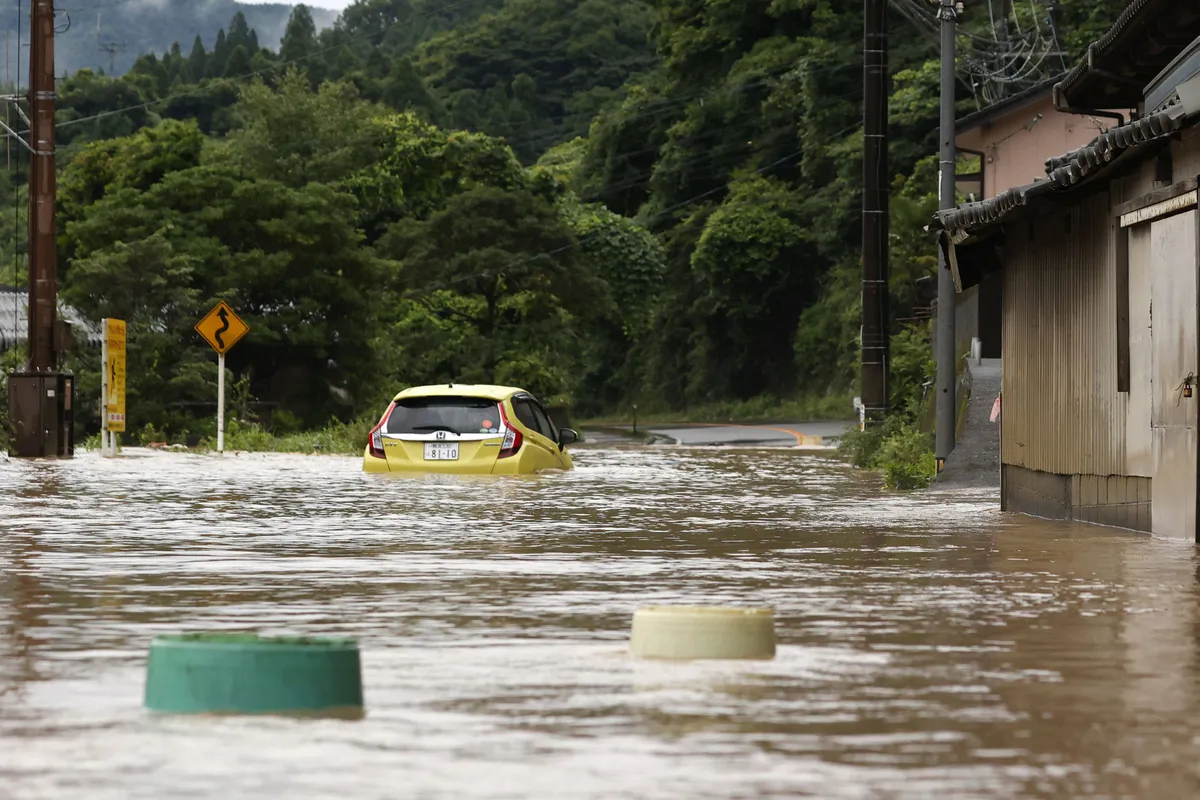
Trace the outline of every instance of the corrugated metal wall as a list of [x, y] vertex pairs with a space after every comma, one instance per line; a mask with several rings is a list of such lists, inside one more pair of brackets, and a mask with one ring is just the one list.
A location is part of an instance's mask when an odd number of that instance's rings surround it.
[[1122, 475], [1126, 473], [1126, 420], [1128, 396], [1116, 391], [1116, 292], [1113, 227], [1107, 194], [1096, 194], [1070, 209], [1042, 213], [1029, 223], [1008, 227], [1004, 293], [1002, 462], [1029, 469], [1060, 474]]

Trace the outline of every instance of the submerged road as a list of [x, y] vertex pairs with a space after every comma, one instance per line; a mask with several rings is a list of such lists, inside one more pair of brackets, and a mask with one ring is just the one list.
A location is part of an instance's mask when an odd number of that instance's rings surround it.
[[[839, 437], [848, 430], [857, 426], [855, 421], [818, 421], [812, 422], [729, 423], [667, 423], [638, 425], [638, 436], [649, 438], [652, 442], [689, 446], [764, 447], [801, 447], [813, 449], [829, 449], [835, 447]], [[588, 442], [607, 444], [627, 443], [634, 435], [632, 425], [617, 425], [585, 429], [583, 434]]]
[[838, 422], [823, 421], [821, 422], [728, 424], [699, 424], [655, 426], [644, 426], [644, 430], [677, 444], [688, 446], [764, 446], [768, 447], [831, 446], [847, 430], [858, 425], [854, 421]]
[[[357, 458], [280, 455], [207, 456], [132, 451], [114, 460], [87, 454], [64, 462], [0, 462], [0, 797], [105, 800], [180, 798], [632, 798], [636, 800], [766, 798], [1186, 798], [1200, 789], [1200, 589], [1192, 547], [1118, 531], [1000, 514], [993, 493], [892, 494], [827, 454], [796, 449], [632, 447], [626, 444], [576, 447], [576, 471], [530, 479], [364, 476]], [[160, 633], [248, 629], [264, 633], [355, 637], [361, 645], [367, 716], [362, 721], [154, 716], [141, 709], [148, 643]], [[636, 662], [627, 651], [631, 615], [643, 604], [764, 604], [775, 609], [780, 650], [770, 662]]]

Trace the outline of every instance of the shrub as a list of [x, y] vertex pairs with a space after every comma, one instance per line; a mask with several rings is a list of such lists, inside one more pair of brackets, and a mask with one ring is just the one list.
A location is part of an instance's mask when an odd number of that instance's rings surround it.
[[884, 472], [886, 486], [891, 489], [910, 490], [925, 488], [931, 483], [936, 473], [936, 463], [929, 436], [911, 425], [905, 425], [902, 430], [886, 439], [879, 451], [876, 460]]
[[857, 468], [883, 470], [886, 485], [890, 489], [907, 490], [923, 488], [930, 484], [936, 472], [936, 464], [929, 435], [921, 432], [917, 426], [897, 415], [888, 418], [881, 424], [870, 426], [864, 431], [852, 430], [843, 435], [839, 443], [839, 454]]
[[23, 349], [0, 352], [0, 453], [7, 453], [13, 442], [14, 432], [9, 414], [8, 385], [8, 372], [22, 368], [25, 358]]
[[135, 436], [140, 445], [145, 446], [155, 443], [167, 442], [168, 438], [166, 433], [148, 422], [143, 427]]
[[283, 436], [301, 431], [304, 428], [302, 422], [297, 415], [285, 409], [280, 408], [274, 411], [271, 417], [271, 431], [278, 436]]
[[921, 432], [920, 423], [925, 403], [925, 384], [932, 379], [934, 364], [930, 354], [928, 321], [904, 329], [892, 338], [890, 397], [892, 408], [890, 415], [880, 423], [869, 425], [865, 431], [851, 430], [842, 436], [839, 443], [839, 454], [857, 468], [883, 470], [886, 486], [892, 489], [909, 490], [927, 487], [936, 475], [936, 464], [930, 435]]

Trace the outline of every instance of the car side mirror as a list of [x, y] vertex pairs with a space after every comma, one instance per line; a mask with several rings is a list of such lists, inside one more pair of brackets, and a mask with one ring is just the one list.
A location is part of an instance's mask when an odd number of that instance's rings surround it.
[[580, 438], [578, 432], [572, 429], [564, 428], [559, 431], [559, 442], [560, 448], [564, 447], [567, 445], [577, 443]]

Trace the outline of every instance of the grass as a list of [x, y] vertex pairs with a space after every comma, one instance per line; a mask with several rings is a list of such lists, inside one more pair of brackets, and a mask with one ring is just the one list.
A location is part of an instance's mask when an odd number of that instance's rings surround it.
[[[856, 415], [851, 397], [839, 395], [812, 396], [783, 400], [767, 395], [744, 401], [732, 401], [694, 406], [682, 411], [638, 411], [637, 418], [638, 424], [794, 421], [843, 420], [852, 419]], [[628, 424], [633, 421], [633, 412], [617, 415], [607, 415], [581, 420], [582, 425], [609, 425]]]
[[[334, 422], [319, 430], [275, 433], [256, 423], [231, 419], [227, 426], [224, 443], [226, 451], [263, 452], [347, 455], [360, 455], [365, 447], [368, 433], [376, 420], [358, 420], [350, 422]], [[169, 444], [181, 437], [171, 437], [147, 424], [141, 431], [121, 436], [123, 444], [145, 446], [164, 443]], [[188, 449], [192, 452], [211, 452], [216, 450], [216, 437], [202, 437], [197, 446]], [[100, 447], [100, 436], [97, 432], [84, 441], [84, 449], [97, 451]]]
[[[334, 422], [321, 429], [310, 431], [275, 434], [254, 423], [248, 423], [231, 420], [225, 435], [225, 449], [251, 452], [316, 453], [342, 455], [360, 455], [365, 447], [372, 423], [360, 420], [347, 423]], [[203, 451], [216, 450], [216, 441], [214, 437], [202, 439], [197, 449]]]

